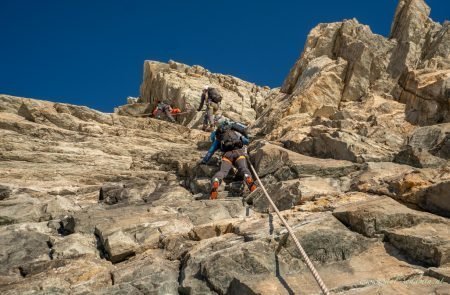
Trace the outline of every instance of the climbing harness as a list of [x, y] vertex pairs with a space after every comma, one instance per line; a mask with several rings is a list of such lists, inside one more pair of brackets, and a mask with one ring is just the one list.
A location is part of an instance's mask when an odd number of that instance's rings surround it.
[[326, 295], [330, 295], [330, 293], [317, 271], [304, 250], [300, 243], [294, 234], [292, 229], [281, 214], [276, 206], [270, 197], [262, 183], [252, 164], [249, 159], [248, 163], [250, 167], [256, 178], [260, 186], [269, 202], [289, 233], [303, 258], [318, 284], [322, 291]]

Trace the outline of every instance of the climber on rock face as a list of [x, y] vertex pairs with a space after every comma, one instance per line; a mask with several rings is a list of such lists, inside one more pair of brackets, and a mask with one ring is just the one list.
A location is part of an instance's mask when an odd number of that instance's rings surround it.
[[157, 104], [155, 108], [152, 113], [153, 117], [158, 118], [159, 120], [161, 113], [164, 113], [169, 120], [173, 123], [175, 123], [175, 120], [172, 115], [173, 110], [169, 103], [167, 102], [165, 102], [157, 101]]
[[220, 108], [220, 104], [222, 100], [222, 96], [219, 91], [215, 88], [207, 86], [205, 86], [202, 92], [200, 105], [197, 110], [198, 111], [202, 110], [204, 104], [206, 104], [206, 109], [203, 122], [203, 126], [202, 128], [204, 131], [209, 130], [209, 131], [213, 130], [214, 126], [214, 116]]
[[244, 148], [249, 142], [248, 135], [245, 126], [229, 121], [226, 117], [217, 116], [215, 117], [216, 129], [211, 134], [211, 139], [213, 143], [204, 158], [202, 159], [201, 164], [206, 164], [216, 151], [219, 149], [223, 152], [220, 170], [212, 177], [211, 184], [210, 199], [217, 199], [218, 193], [218, 189], [222, 181], [228, 174], [230, 170], [234, 166], [236, 166], [239, 172], [244, 175], [244, 180], [250, 191], [253, 192], [256, 188], [250, 171], [248, 168], [246, 160], [246, 152]]

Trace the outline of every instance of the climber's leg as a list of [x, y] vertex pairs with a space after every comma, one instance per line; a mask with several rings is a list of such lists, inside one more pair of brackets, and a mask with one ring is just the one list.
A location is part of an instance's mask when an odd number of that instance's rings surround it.
[[246, 158], [243, 152], [236, 160], [235, 163], [240, 173], [244, 175], [244, 180], [250, 191], [253, 192], [257, 188], [255, 184], [250, 171], [248, 168]]
[[228, 174], [230, 170], [233, 166], [231, 160], [230, 160], [226, 157], [225, 156], [227, 152], [222, 159], [220, 170], [213, 176], [211, 183], [210, 199], [216, 199], [218, 195], [218, 189], [222, 181]]

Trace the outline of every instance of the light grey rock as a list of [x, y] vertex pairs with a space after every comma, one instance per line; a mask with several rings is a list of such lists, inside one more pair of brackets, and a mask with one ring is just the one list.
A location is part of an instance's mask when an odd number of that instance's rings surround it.
[[425, 210], [432, 213], [447, 217], [450, 217], [450, 181], [443, 181], [430, 186], [416, 193], [416, 197], [418, 201], [418, 205]]
[[428, 34], [430, 37], [424, 47], [423, 51], [424, 51], [423, 55], [424, 57], [419, 65], [419, 68], [432, 68], [440, 70], [441, 69], [450, 69], [450, 59], [448, 58], [450, 55], [450, 45], [449, 47], [450, 34], [449, 29], [450, 25], [450, 21], [445, 21], [441, 26], [437, 26], [432, 30]]
[[[271, 197], [272, 200], [280, 211], [290, 209], [301, 204], [301, 203], [325, 196], [330, 197], [337, 197], [347, 186], [344, 180], [340, 179], [316, 177], [315, 176], [273, 183], [265, 185], [265, 187]], [[246, 202], [252, 205], [253, 210], [257, 212], [270, 212], [271, 206], [261, 188], [246, 197]]]
[[[266, 186], [266, 188], [273, 201], [279, 210], [284, 210], [289, 209], [296, 205], [300, 202], [302, 196], [301, 195], [300, 183], [297, 179], [292, 181], [280, 182]], [[256, 212], [270, 212], [271, 206], [261, 188], [255, 191], [247, 197], [247, 203], [251, 204]]]
[[84, 294], [89, 293], [91, 294], [109, 287], [112, 285], [111, 276], [111, 272], [113, 268], [110, 262], [90, 257], [89, 259], [60, 260], [52, 261], [51, 267], [46, 271], [29, 276], [8, 284], [0, 285], [0, 291], [4, 294]]
[[[173, 234], [187, 233], [191, 230], [192, 226], [190, 219], [186, 216], [181, 216], [173, 209], [166, 207], [145, 207], [138, 211], [127, 207], [131, 215], [122, 215], [126, 212], [122, 208], [118, 208], [102, 212], [100, 211], [94, 211], [90, 213], [91, 218], [90, 222], [95, 225], [95, 232], [99, 239], [106, 253], [107, 258], [113, 262], [116, 263], [149, 249], [158, 247], [160, 237]], [[85, 217], [79, 216], [80, 219]]]
[[404, 0], [399, 1], [391, 28], [390, 38], [396, 40], [398, 44], [393, 53], [392, 54], [391, 62], [388, 71], [395, 77], [399, 77], [401, 74], [409, 69], [415, 69], [421, 56], [421, 52], [426, 40], [423, 36], [426, 36], [428, 32], [434, 28], [435, 24], [429, 17], [430, 11], [430, 7], [422, 0]]
[[415, 211], [403, 205], [388, 197], [374, 197], [373, 200], [355, 204], [346, 205], [338, 208], [333, 211], [333, 215], [343, 223], [354, 231], [358, 232], [366, 236], [371, 237], [384, 234], [389, 230], [399, 228], [409, 228], [422, 223], [432, 223], [441, 224], [449, 226], [445, 219], [435, 216], [432, 214]]
[[40, 263], [50, 262], [51, 261], [49, 244], [50, 240], [49, 235], [34, 231], [29, 231], [17, 230], [2, 228], [0, 232], [1, 239], [0, 256], [1, 263], [0, 269], [1, 275], [9, 275], [20, 272], [22, 276], [30, 275], [30, 272], [36, 272], [33, 269], [33, 265]]
[[395, 162], [409, 165], [421, 168], [442, 166], [446, 164], [447, 160], [450, 159], [450, 139], [449, 135], [450, 125], [446, 123], [447, 124], [441, 124], [417, 128], [413, 133], [409, 135], [403, 149], [395, 156], [394, 160]]
[[339, 177], [347, 175], [352, 172], [358, 170], [359, 166], [356, 164], [348, 161], [327, 159], [318, 159], [302, 155], [272, 144], [261, 142], [255, 144], [249, 151], [253, 163], [258, 174], [263, 177], [269, 174], [273, 174], [277, 180], [286, 180], [309, 176], [328, 177]]
[[[304, 224], [300, 224], [293, 227], [296, 237], [302, 241], [302, 246], [311, 259], [320, 263], [330, 263], [330, 262], [346, 260], [368, 249], [373, 241], [349, 230], [340, 222], [330, 214], [324, 213], [306, 220]], [[284, 246], [289, 253], [294, 257], [301, 259], [301, 256], [297, 249], [291, 237], [286, 232], [283, 238], [285, 241]]]
[[152, 107], [147, 103], [137, 103], [129, 104], [129, 103], [126, 105], [120, 106], [115, 109], [115, 113], [119, 115], [125, 116], [146, 117], [150, 117], [153, 111]]
[[413, 124], [422, 125], [429, 125], [450, 122], [450, 111], [449, 107], [450, 99], [450, 68], [445, 70], [426, 69], [422, 70], [408, 72], [404, 79], [399, 80], [403, 90], [400, 96], [400, 100], [406, 102], [406, 119]]
[[[172, 295], [178, 294], [178, 285], [179, 261], [170, 261], [163, 258], [163, 252], [160, 250], [149, 250], [140, 255], [129, 260], [119, 265], [112, 273], [112, 277], [115, 285], [119, 285], [129, 284], [144, 294], [174, 294]], [[108, 289], [113, 292], [117, 289], [122, 289], [115, 287]]]
[[422, 223], [409, 228], [390, 230], [385, 235], [387, 241], [392, 244], [397, 248], [405, 252], [408, 256], [417, 261], [426, 265], [433, 266], [439, 266], [448, 263], [450, 260], [450, 236], [448, 235], [449, 225], [440, 223]]
[[413, 172], [414, 168], [404, 165], [388, 162], [371, 162], [364, 164], [361, 170], [358, 174], [353, 176], [352, 186], [351, 189], [368, 193], [376, 194], [381, 195], [390, 195], [390, 189], [388, 183], [390, 179], [400, 175]]
[[62, 238], [58, 237], [52, 237], [50, 240], [51, 249], [50, 254], [52, 258], [57, 260], [64, 259], [71, 259], [78, 258], [84, 256], [88, 256], [100, 258], [99, 252], [97, 248], [97, 241], [93, 235], [85, 235], [76, 233]]
[[189, 205], [178, 208], [178, 212], [189, 218], [193, 225], [198, 225], [212, 222], [224, 219], [243, 217], [246, 215], [245, 208], [243, 205], [241, 200], [237, 199], [222, 199], [220, 200], [204, 200], [193, 202]]

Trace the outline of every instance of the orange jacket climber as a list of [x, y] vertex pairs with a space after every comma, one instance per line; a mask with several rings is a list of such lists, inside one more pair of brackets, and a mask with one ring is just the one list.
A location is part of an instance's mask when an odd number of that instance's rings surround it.
[[152, 113], [152, 114], [154, 117], [159, 119], [162, 112], [163, 113], [164, 113], [171, 122], [175, 122], [175, 120], [172, 115], [174, 110], [169, 104], [162, 102], [158, 102], [157, 106], [155, 108]]

